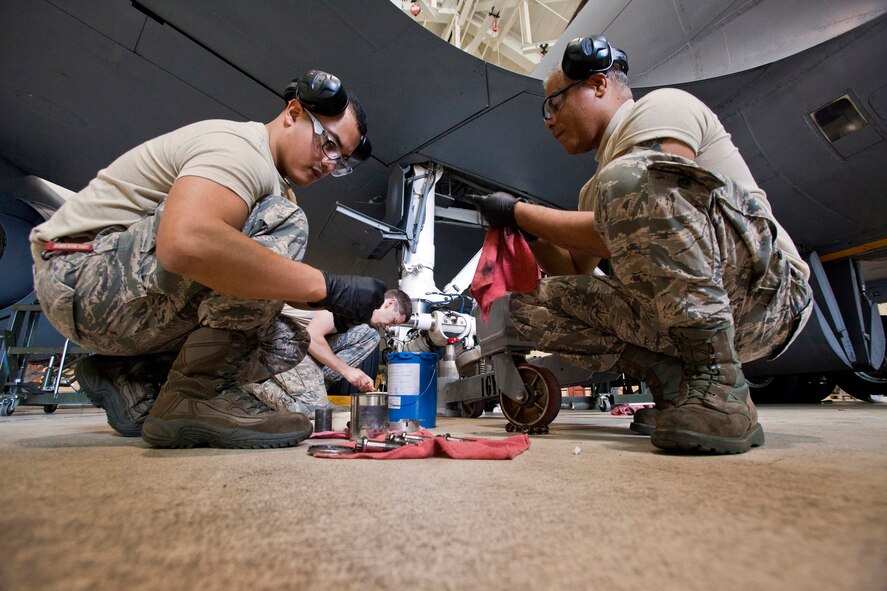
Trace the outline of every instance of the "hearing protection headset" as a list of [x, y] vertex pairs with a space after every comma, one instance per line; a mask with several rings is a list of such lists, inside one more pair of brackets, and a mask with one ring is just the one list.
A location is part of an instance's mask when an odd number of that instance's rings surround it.
[[588, 78], [591, 74], [606, 72], [615, 64], [619, 66], [623, 72], [628, 73], [627, 55], [622, 50], [612, 47], [604, 36], [597, 35], [593, 36], [577, 38], [569, 42], [565, 50], [562, 60], [562, 68], [566, 76], [574, 80], [582, 80]]
[[[317, 115], [328, 116], [336, 116], [343, 112], [349, 104], [348, 94], [337, 76], [318, 70], [310, 70], [304, 76], [292, 80], [287, 86], [284, 92], [284, 97], [287, 103], [295, 98], [306, 110]], [[370, 156], [372, 149], [369, 139], [364, 135], [357, 146], [348, 158], [348, 162], [356, 165], [365, 160]]]

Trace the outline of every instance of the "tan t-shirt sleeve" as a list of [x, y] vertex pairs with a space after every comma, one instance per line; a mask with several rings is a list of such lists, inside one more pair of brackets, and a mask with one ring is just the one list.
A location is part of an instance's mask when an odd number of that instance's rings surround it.
[[196, 135], [176, 148], [176, 158], [181, 164], [177, 177], [194, 176], [208, 179], [220, 184], [236, 193], [251, 208], [258, 199], [266, 195], [279, 193], [279, 189], [268, 174], [264, 156], [253, 143], [241, 136], [223, 131], [218, 131]]
[[709, 110], [697, 99], [690, 94], [667, 89], [656, 91], [662, 100], [640, 100], [620, 125], [620, 132], [613, 139], [617, 141], [610, 150], [612, 154], [621, 154], [639, 143], [662, 138], [670, 138], [682, 142], [698, 153], [707, 129], [716, 123]]

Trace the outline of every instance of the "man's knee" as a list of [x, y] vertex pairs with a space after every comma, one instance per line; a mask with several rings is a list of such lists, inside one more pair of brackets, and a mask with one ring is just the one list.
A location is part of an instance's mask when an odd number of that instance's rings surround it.
[[283, 256], [297, 261], [302, 259], [307, 243], [309, 231], [308, 220], [303, 210], [289, 200], [279, 196], [268, 196], [259, 200], [252, 209], [243, 227], [243, 233], [264, 246]]
[[355, 343], [359, 343], [363, 349], [363, 347], [367, 347], [372, 348], [378, 345], [380, 341], [380, 335], [378, 330], [367, 324], [361, 324], [348, 329], [348, 340]]

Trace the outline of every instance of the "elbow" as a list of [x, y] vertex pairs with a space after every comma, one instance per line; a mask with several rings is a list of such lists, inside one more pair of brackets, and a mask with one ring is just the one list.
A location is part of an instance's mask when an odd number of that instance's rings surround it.
[[200, 252], [191, 245], [188, 240], [175, 239], [171, 240], [162, 240], [158, 239], [156, 247], [156, 256], [158, 264], [165, 270], [172, 273], [186, 277], [192, 277], [196, 269], [199, 269], [201, 265], [201, 260]]

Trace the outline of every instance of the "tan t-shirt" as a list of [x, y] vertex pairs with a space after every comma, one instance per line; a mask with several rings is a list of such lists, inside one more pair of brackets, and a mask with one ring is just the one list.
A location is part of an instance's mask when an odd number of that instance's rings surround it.
[[275, 167], [271, 154], [267, 129], [262, 123], [208, 120], [189, 125], [148, 141], [128, 151], [98, 173], [88, 186], [69, 199], [45, 222], [35, 227], [30, 235], [34, 260], [38, 261], [44, 242], [64, 237], [75, 239], [89, 239], [105, 228], [112, 226], [127, 227], [154, 211], [166, 197], [174, 182], [182, 176], [198, 176], [216, 182], [237, 193], [251, 209], [258, 199], [268, 195], [282, 195], [294, 201], [294, 196]]
[[[666, 88], [653, 91], [637, 101], [630, 100], [621, 105], [607, 126], [596, 154], [600, 171], [616, 157], [639, 143], [662, 138], [670, 138], [686, 143], [696, 154], [696, 161], [701, 167], [734, 180], [762, 201], [771, 213], [771, 218], [777, 229], [776, 245], [794, 266], [809, 280], [809, 267], [802, 259], [789, 235], [773, 217], [764, 191], [758, 187], [747, 165], [714, 112], [694, 96], [681, 90]], [[595, 174], [580, 191], [579, 210], [594, 211], [597, 190]]]

